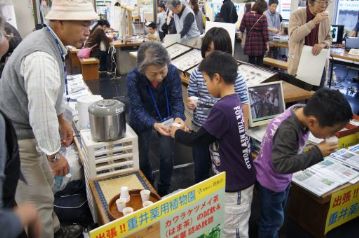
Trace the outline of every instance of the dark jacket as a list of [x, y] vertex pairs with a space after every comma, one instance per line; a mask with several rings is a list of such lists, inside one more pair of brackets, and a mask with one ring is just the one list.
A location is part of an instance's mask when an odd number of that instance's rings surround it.
[[0, 221], [1, 237], [25, 237], [23, 231], [22, 225], [18, 217], [14, 213], [12, 209], [16, 206], [15, 195], [17, 185], [20, 174], [20, 163], [18, 145], [15, 131], [9, 119], [6, 118], [0, 110]]
[[[168, 74], [162, 82], [157, 88], [153, 88], [146, 76], [140, 73], [136, 68], [127, 75], [127, 84], [129, 100], [129, 123], [134, 130], [138, 133], [152, 128], [154, 123], [162, 121], [166, 118], [170, 117], [175, 118], [179, 117], [180, 118], [185, 119], [184, 110], [184, 106], [182, 97], [181, 82], [177, 68], [172, 65], [168, 65]], [[158, 114], [155, 109], [153, 100], [152, 100], [150, 92], [152, 92], [162, 118], [159, 118]], [[169, 104], [169, 116], [167, 112], [166, 92], [167, 90], [167, 97]]]
[[224, 0], [222, 5], [221, 8], [220, 13], [220, 17], [222, 17], [224, 22], [229, 23], [236, 23], [238, 19], [238, 17], [237, 12], [235, 6], [231, 0]]

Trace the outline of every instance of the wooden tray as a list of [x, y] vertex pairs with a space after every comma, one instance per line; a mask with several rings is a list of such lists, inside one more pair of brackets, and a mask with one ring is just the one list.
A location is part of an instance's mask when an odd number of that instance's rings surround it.
[[[135, 210], [134, 211], [138, 210], [142, 208], [142, 201], [140, 193], [141, 189], [135, 189], [133, 190], [129, 190], [130, 197], [130, 201], [126, 204], [127, 207], [131, 207]], [[109, 215], [112, 221], [123, 216], [123, 213], [118, 211], [116, 204], [116, 200], [119, 198], [120, 194], [118, 194], [112, 198], [109, 203]], [[159, 201], [161, 199], [158, 195], [151, 192], [149, 200], [153, 202]]]

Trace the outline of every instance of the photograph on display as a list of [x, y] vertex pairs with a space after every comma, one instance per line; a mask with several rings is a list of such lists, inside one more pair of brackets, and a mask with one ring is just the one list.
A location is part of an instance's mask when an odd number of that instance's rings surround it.
[[265, 69], [258, 68], [252, 65], [242, 64], [238, 66], [238, 70], [242, 76], [243, 76], [246, 81], [247, 86], [256, 85], [257, 85], [263, 82], [271, 77], [276, 74], [274, 72], [263, 70]]
[[270, 120], [280, 113], [284, 112], [285, 108], [282, 86], [281, 82], [276, 82], [272, 83], [267, 83], [254, 86], [248, 86], [248, 92], [250, 107], [250, 122], [251, 126], [256, 126], [266, 124]]
[[182, 71], [186, 71], [191, 68], [199, 64], [202, 60], [202, 58], [201, 51], [197, 49], [194, 49], [190, 51], [181, 56], [178, 57], [171, 62], [174, 65], [180, 70]]
[[181, 44], [175, 43], [177, 44], [174, 44], [166, 48], [167, 51], [169, 55], [170, 59], [173, 59], [182, 54], [190, 50], [191, 50], [191, 48], [187, 46]]

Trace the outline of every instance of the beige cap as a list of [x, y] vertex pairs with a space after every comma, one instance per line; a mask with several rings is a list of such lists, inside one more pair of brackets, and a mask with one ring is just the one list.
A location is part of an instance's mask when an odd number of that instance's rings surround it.
[[45, 18], [48, 20], [77, 20], [81, 21], [92, 20], [96, 20], [98, 19], [98, 15], [94, 10], [94, 9], [92, 1], [88, 0], [53, 0], [51, 8], [49, 12], [46, 16]]

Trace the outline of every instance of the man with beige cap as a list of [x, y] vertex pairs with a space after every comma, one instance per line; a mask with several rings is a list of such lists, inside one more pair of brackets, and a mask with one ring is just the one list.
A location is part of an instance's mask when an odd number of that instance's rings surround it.
[[0, 110], [5, 113], [14, 125], [18, 139], [21, 162], [21, 169], [27, 183], [20, 181], [17, 186], [16, 199], [18, 203], [25, 201], [33, 202], [37, 207], [42, 225], [41, 238], [66, 237], [77, 238], [82, 232], [81, 226], [71, 226], [61, 227], [58, 219], [53, 210], [54, 196], [52, 190], [54, 176], [65, 176], [69, 171], [67, 160], [59, 153], [61, 145], [68, 146], [72, 143], [73, 135], [71, 124], [64, 119], [63, 94], [67, 92], [65, 65], [64, 61], [67, 53], [65, 45], [70, 45], [80, 48], [90, 33], [89, 28], [93, 20], [98, 18], [90, 0], [53, 0], [51, 9], [45, 19], [49, 20], [49, 25], [28, 35], [17, 47], [6, 64], [0, 82]]

